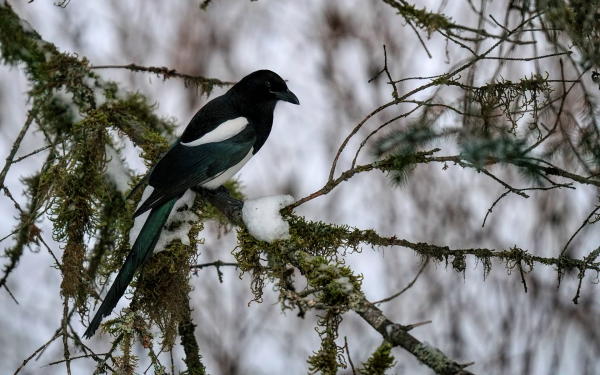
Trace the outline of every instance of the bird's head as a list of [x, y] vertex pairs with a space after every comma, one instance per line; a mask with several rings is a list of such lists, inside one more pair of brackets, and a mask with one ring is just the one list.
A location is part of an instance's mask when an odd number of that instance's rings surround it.
[[293, 92], [289, 90], [284, 80], [277, 74], [269, 70], [258, 70], [246, 76], [232, 87], [231, 91], [235, 92], [238, 96], [243, 98], [256, 104], [274, 104], [279, 100], [289, 102], [293, 104], [299, 104], [299, 100]]

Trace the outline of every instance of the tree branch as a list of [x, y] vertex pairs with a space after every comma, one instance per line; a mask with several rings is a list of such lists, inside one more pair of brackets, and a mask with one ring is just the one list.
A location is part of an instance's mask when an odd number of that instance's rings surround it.
[[203, 92], [204, 90], [208, 95], [214, 86], [221, 87], [229, 86], [234, 84], [234, 82], [222, 81], [215, 78], [208, 78], [200, 76], [195, 76], [183, 73], [179, 73], [175, 69], [171, 69], [166, 67], [148, 67], [132, 63], [125, 65], [98, 65], [89, 67], [92, 69], [125, 69], [137, 72], [146, 72], [153, 73], [163, 78], [163, 80], [174, 78], [179, 78], [183, 79], [186, 86], [193, 85], [201, 87]]
[[185, 361], [187, 368], [187, 373], [191, 375], [202, 375], [206, 374], [205, 368], [201, 361], [201, 357], [199, 351], [199, 347], [194, 332], [196, 326], [193, 322], [191, 316], [191, 308], [189, 302], [189, 297], [188, 297], [183, 307], [184, 311], [184, 319], [179, 324], [178, 332], [181, 338], [181, 345], [183, 346], [185, 354]]
[[[439, 374], [462, 374], [466, 375], [472, 373], [464, 369], [464, 366], [451, 359], [438, 349], [430, 346], [420, 341], [407, 332], [413, 327], [408, 326], [404, 326], [394, 323], [385, 316], [382, 311], [360, 294], [359, 299], [354, 311], [360, 316], [370, 325], [381, 334], [383, 338], [395, 346], [399, 346], [410, 352], [420, 361]], [[220, 189], [220, 193], [214, 194], [210, 191], [204, 192], [203, 196], [212, 204], [234, 223], [241, 217], [241, 208], [244, 203], [228, 195], [224, 189]], [[303, 262], [299, 261], [294, 257], [290, 257], [294, 266], [299, 269], [301, 273], [305, 273], [309, 271], [303, 267]], [[204, 189], [199, 188], [195, 191], [202, 193]]]

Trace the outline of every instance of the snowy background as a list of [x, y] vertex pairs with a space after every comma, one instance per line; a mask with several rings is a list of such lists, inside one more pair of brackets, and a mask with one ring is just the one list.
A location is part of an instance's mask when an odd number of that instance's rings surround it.
[[[268, 68], [280, 74], [300, 99], [301, 106], [278, 104], [273, 131], [262, 151], [237, 175], [248, 198], [287, 193], [299, 199], [323, 186], [336, 150], [353, 126], [376, 107], [390, 100], [390, 90], [382, 80], [367, 82], [383, 65], [383, 43], [387, 46], [390, 68], [395, 78], [440, 74], [465, 56], [464, 51], [450, 45], [447, 57], [444, 39], [434, 36], [427, 42], [434, 58], [429, 59], [415, 35], [393, 11], [381, 1], [216, 1], [204, 12], [195, 2], [73, 1], [64, 9], [45, 1], [13, 4], [15, 8], [42, 36], [60, 49], [87, 57], [93, 65], [128, 64], [167, 66], [181, 72], [234, 81], [254, 70]], [[434, 323], [416, 329], [413, 334], [461, 361], [475, 361], [472, 371], [484, 374], [599, 374], [600, 335], [598, 289], [592, 277], [585, 277], [580, 305], [571, 302], [578, 284], [569, 274], [557, 291], [556, 273], [539, 265], [527, 278], [529, 290], [526, 295], [517, 272], [510, 274], [498, 263], [484, 282], [482, 265], [470, 261], [465, 275], [431, 262], [412, 289], [382, 307], [387, 316], [402, 325], [431, 319]], [[579, 186], [575, 192], [534, 193], [530, 199], [510, 195], [498, 205], [482, 230], [481, 223], [490, 204], [503, 192], [501, 187], [475, 173], [452, 166], [420, 165], [405, 185], [396, 186], [381, 172], [359, 175], [327, 195], [301, 206], [297, 213], [313, 219], [378, 230], [381, 234], [453, 247], [525, 248], [545, 256], [555, 256], [587, 215], [595, 197], [594, 190]], [[282, 313], [269, 287], [263, 304], [252, 303], [247, 276], [239, 280], [236, 270], [225, 268], [222, 285], [214, 269], [201, 270], [194, 279], [192, 299], [197, 338], [210, 374], [294, 374], [307, 372], [306, 358], [320, 346], [312, 314], [301, 320], [292, 312]], [[45, 249], [31, 249], [7, 283], [20, 303], [16, 305], [4, 290], [0, 292], [0, 373], [11, 374], [26, 357], [53, 335], [61, 320], [60, 279]], [[420, 259], [405, 248], [366, 249], [349, 257], [349, 265], [364, 276], [365, 293], [370, 300], [379, 300], [403, 288], [420, 269]], [[176, 79], [164, 81], [153, 75], [113, 69], [96, 72], [129, 90], [142, 92], [158, 104], [158, 112], [177, 121], [180, 131], [208, 98]], [[18, 68], [0, 65], [0, 151], [6, 156], [25, 118], [27, 82]], [[348, 312], [339, 336], [347, 336], [353, 363], [361, 363], [380, 343], [380, 336], [353, 314]], [[217, 233], [214, 226], [207, 225], [199, 262], [231, 261], [236, 235]], [[44, 365], [62, 358], [62, 344], [56, 341], [37, 362], [30, 363], [22, 373], [63, 374], [65, 367]], [[41, 159], [27, 159], [11, 169], [6, 181], [12, 192], [20, 192], [20, 179], [37, 169]], [[391, 373], [430, 374], [429, 370], [399, 348], [394, 349], [397, 365]], [[588, 228], [576, 238], [574, 257], [599, 246], [600, 234]], [[0, 237], [14, 228], [16, 212], [7, 198], [0, 199]], [[465, 2], [442, 2], [442, 9], [460, 23], [475, 18]], [[127, 150], [126, 169], [142, 174], [146, 167], [132, 146]], [[362, 137], [385, 120], [409, 107], [392, 108], [365, 127]], [[32, 133], [25, 139], [19, 155], [41, 145], [40, 134]], [[86, 359], [73, 361], [75, 374], [90, 373], [94, 363]], [[522, 63], [505, 72], [505, 78], [524, 76], [532, 67]], [[109, 347], [108, 338], [98, 334], [91, 344], [100, 352]], [[51, 241], [51, 225], [46, 221], [41, 224], [46, 239], [60, 255], [59, 245]], [[354, 152], [343, 153], [338, 171], [349, 167]], [[438, 10], [441, 2], [419, 1], [416, 5]], [[181, 371], [183, 353], [177, 348], [175, 363]], [[349, 143], [349, 150], [355, 150], [362, 136]], [[408, 83], [398, 89], [405, 92], [418, 83]], [[394, 129], [405, 127], [408, 120], [395, 122]], [[147, 361], [140, 347], [142, 373]], [[367, 149], [359, 160], [372, 160]], [[476, 82], [485, 82], [485, 69]], [[216, 89], [211, 98], [224, 92]], [[10, 247], [10, 239], [0, 245]]]

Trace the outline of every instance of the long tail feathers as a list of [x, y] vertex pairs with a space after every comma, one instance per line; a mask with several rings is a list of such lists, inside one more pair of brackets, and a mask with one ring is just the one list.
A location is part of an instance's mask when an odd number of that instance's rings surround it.
[[111, 313], [131, 281], [137, 269], [144, 264], [153, 252], [155, 246], [160, 236], [161, 231], [177, 199], [176, 197], [151, 211], [138, 236], [125, 262], [95, 315], [84, 334], [84, 337], [91, 338], [99, 326], [103, 318]]

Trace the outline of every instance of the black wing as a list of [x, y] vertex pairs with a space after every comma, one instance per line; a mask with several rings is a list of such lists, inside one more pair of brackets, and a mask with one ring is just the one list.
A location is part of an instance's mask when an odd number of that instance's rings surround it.
[[256, 139], [255, 132], [251, 126], [247, 126], [244, 130], [235, 136], [224, 141], [204, 144], [192, 147], [184, 146], [179, 142], [159, 161], [150, 174], [149, 183], [154, 189], [152, 193], [140, 206], [135, 213], [134, 217], [152, 208], [157, 207], [169, 200], [184, 193], [187, 189], [209, 181], [231, 167], [239, 163], [251, 150]]

